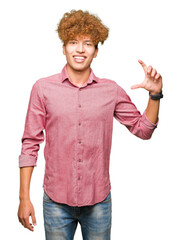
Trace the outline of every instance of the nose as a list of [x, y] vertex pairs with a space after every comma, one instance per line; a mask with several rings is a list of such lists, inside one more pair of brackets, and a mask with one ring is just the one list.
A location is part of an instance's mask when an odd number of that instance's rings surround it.
[[83, 43], [79, 43], [77, 46], [77, 47], [76, 51], [80, 53], [84, 52], [85, 51]]

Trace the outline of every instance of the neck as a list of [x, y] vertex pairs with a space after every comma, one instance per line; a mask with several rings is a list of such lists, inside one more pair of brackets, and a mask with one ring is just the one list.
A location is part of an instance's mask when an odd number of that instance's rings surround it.
[[88, 81], [90, 74], [90, 67], [84, 70], [76, 70], [72, 69], [67, 63], [67, 71], [70, 78], [72, 82], [76, 85], [82, 86], [86, 81]]

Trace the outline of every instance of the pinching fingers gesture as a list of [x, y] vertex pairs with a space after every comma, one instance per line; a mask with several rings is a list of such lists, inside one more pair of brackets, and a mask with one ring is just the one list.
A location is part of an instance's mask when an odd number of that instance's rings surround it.
[[149, 91], [151, 95], [152, 94], [159, 94], [161, 92], [162, 88], [162, 77], [159, 72], [158, 74], [156, 69], [155, 69], [150, 65], [147, 67], [145, 63], [143, 61], [139, 60], [138, 61], [141, 65], [143, 69], [145, 74], [145, 78], [143, 82], [139, 84], [134, 85], [130, 88], [132, 89], [143, 88]]

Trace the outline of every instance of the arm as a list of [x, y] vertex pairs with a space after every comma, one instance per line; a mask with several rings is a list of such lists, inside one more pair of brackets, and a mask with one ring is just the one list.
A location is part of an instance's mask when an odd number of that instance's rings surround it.
[[43, 101], [43, 97], [41, 93], [41, 90], [39, 86], [39, 82], [37, 81], [33, 86], [31, 91], [28, 108], [25, 121], [24, 132], [21, 140], [22, 144], [21, 153], [19, 156], [19, 167], [36, 166], [38, 156], [38, 152], [40, 148], [40, 142], [41, 144], [44, 140], [44, 134], [43, 130], [45, 129], [46, 113], [45, 106]]
[[[29, 230], [33, 231], [34, 229], [33, 225], [36, 225], [36, 220], [35, 215], [34, 208], [30, 200], [29, 192], [30, 188], [30, 183], [32, 174], [34, 167], [32, 166], [28, 167], [24, 167], [20, 168], [20, 189], [19, 196], [20, 202], [18, 212], [18, 216], [19, 220], [24, 227], [29, 229]], [[31, 215], [32, 221], [32, 225], [29, 221], [29, 218]]]
[[45, 127], [45, 116], [46, 114], [40, 87], [39, 86], [37, 81], [33, 86], [32, 89], [29, 102], [26, 118], [23, 136], [22, 139], [22, 144], [21, 153], [19, 156], [20, 178], [20, 194], [19, 192], [20, 202], [18, 212], [18, 216], [19, 220], [24, 227], [29, 229], [29, 230], [33, 231], [33, 226], [29, 221], [29, 217], [31, 216], [33, 225], [37, 225], [36, 222], [33, 205], [30, 200], [29, 192], [30, 186], [30, 182], [33, 170], [36, 165], [40, 145], [44, 140], [44, 133], [43, 131]]
[[152, 134], [156, 128], [157, 126], [158, 125], [150, 121], [146, 114], [146, 110], [142, 115], [137, 108], [131, 100], [131, 99], [125, 91], [126, 90], [122, 89], [118, 84], [117, 86], [117, 95], [115, 104], [114, 115], [115, 119], [119, 121], [121, 124], [125, 125], [130, 132], [134, 135], [144, 140], [149, 139], [151, 138]]
[[[149, 99], [147, 107], [142, 116], [136, 107], [132, 102], [130, 98], [122, 88], [118, 85], [117, 90], [117, 98], [114, 111], [114, 116], [120, 123], [125, 125], [131, 133], [142, 139], [150, 139], [151, 137], [153, 132], [157, 126], [160, 100], [152, 100], [150, 97]], [[140, 60], [139, 61], [143, 68], [145, 72], [145, 79], [143, 83], [132, 86], [132, 89], [140, 88], [144, 88], [149, 91], [151, 95], [156, 95], [160, 93], [162, 88], [162, 78], [150, 65], [147, 70], [147, 68], [145, 64]]]
[[151, 122], [156, 124], [158, 120], [158, 116], [159, 110], [160, 100], [152, 100], [150, 97], [148, 103], [146, 110], [146, 114], [148, 118]]
[[26, 199], [27, 200], [31, 199], [30, 198], [29, 193], [30, 188], [30, 184], [32, 173], [34, 169], [34, 166], [29, 166], [31, 167], [24, 167], [20, 168], [20, 189], [19, 196], [20, 200]]

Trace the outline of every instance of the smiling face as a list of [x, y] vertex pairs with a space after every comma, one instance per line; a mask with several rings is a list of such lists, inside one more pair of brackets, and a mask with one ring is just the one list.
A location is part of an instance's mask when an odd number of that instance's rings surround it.
[[91, 63], [94, 57], [95, 58], [97, 56], [98, 48], [95, 48], [95, 46], [91, 38], [87, 37], [77, 37], [74, 39], [70, 40], [65, 44], [63, 46], [63, 53], [66, 57], [68, 67], [75, 71], [84, 71], [90, 68]]

